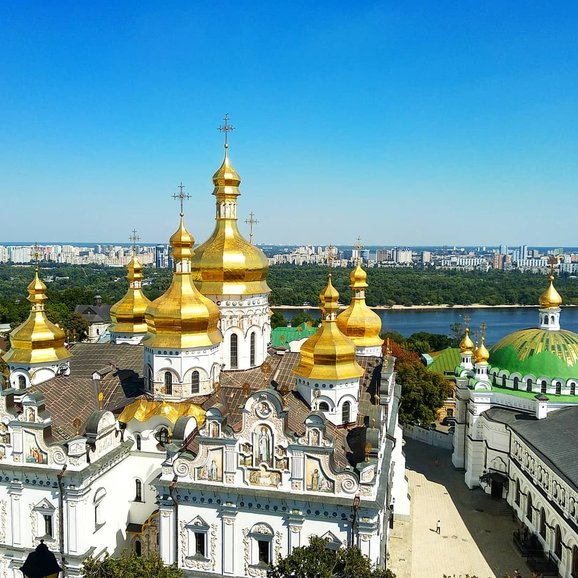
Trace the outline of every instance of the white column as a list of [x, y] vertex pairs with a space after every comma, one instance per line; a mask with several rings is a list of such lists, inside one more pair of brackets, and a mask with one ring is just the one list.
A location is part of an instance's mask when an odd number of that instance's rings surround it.
[[22, 546], [21, 533], [21, 509], [22, 487], [19, 483], [10, 486], [8, 492], [10, 496], [10, 518], [11, 522], [10, 526], [12, 541], [12, 545], [17, 546]]
[[222, 543], [221, 547], [222, 553], [222, 563], [223, 575], [235, 575], [235, 555], [236, 551], [235, 530], [235, 524], [236, 512], [224, 512], [222, 516]]
[[174, 526], [174, 507], [172, 499], [168, 499], [162, 500], [159, 506], [159, 544], [160, 556], [165, 564], [170, 565], [178, 561], [175, 560], [175, 541], [179, 538], [175, 535]]

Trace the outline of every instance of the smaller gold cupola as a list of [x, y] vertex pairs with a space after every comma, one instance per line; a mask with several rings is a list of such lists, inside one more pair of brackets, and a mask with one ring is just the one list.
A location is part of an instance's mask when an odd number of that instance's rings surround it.
[[71, 355], [65, 346], [65, 335], [63, 330], [48, 319], [45, 312], [46, 292], [46, 286], [39, 277], [37, 266], [33, 280], [28, 286], [28, 301], [32, 304], [31, 311], [26, 321], [11, 332], [10, 337], [11, 347], [3, 357], [4, 361], [8, 364], [46, 364], [57, 363], [69, 359]]
[[475, 364], [487, 364], [490, 356], [489, 352], [485, 345], [485, 335], [482, 334], [480, 344], [476, 349], [474, 353]]
[[183, 193], [181, 184], [181, 193], [177, 197], [181, 199], [180, 223], [176, 232], [171, 236], [170, 241], [174, 263], [174, 269], [172, 281], [166, 292], [151, 303], [147, 308], [145, 316], [148, 329], [144, 344], [148, 347], [153, 348], [191, 348], [212, 346], [222, 342], [222, 336], [218, 327], [219, 309], [210, 299], [201, 294], [194, 284], [191, 274], [191, 260], [193, 256], [194, 237], [185, 227], [182, 200], [189, 197]]
[[[119, 342], [138, 334], [144, 335], [147, 331], [147, 326], [145, 317], [146, 309], [151, 303], [142, 291], [143, 267], [136, 254], [136, 246], [133, 249], [133, 255], [127, 267], [127, 275], [129, 286], [127, 291], [123, 298], [111, 307], [110, 314], [112, 322], [109, 330], [113, 341]], [[137, 231], [132, 231], [135, 235]]]
[[359, 355], [379, 355], [383, 344], [380, 334], [382, 325], [380, 317], [365, 304], [365, 290], [368, 286], [366, 281], [367, 275], [358, 261], [357, 265], [350, 275], [350, 287], [352, 291], [352, 298], [349, 306], [337, 316], [337, 324], [342, 333], [348, 337], [355, 343]]
[[552, 270], [549, 276], [549, 285], [547, 289], [542, 293], [539, 300], [539, 304], [541, 308], [559, 308], [562, 303], [562, 298], [554, 286], [554, 282], [555, 278]]
[[459, 345], [460, 349], [463, 354], [472, 354], [474, 349], [474, 344], [471, 339], [469, 334], [470, 332], [469, 327], [465, 327], [465, 334]]
[[296, 375], [311, 380], [346, 380], [359, 378], [364, 372], [355, 359], [355, 345], [353, 341], [342, 333], [336, 323], [336, 314], [339, 307], [338, 302], [339, 294], [333, 285], [329, 274], [328, 284], [320, 296], [323, 319], [316, 333], [307, 339], [301, 347], [299, 364], [294, 371]]

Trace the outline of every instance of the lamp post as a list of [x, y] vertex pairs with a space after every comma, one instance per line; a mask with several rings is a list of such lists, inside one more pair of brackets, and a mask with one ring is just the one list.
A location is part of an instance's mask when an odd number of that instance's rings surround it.
[[355, 544], [355, 536], [357, 527], [358, 519], [358, 512], [360, 504], [360, 497], [358, 493], [353, 500], [353, 512], [351, 528], [350, 547], [358, 544]]
[[20, 569], [26, 578], [57, 578], [63, 569], [58, 564], [55, 556], [47, 547], [43, 540], [40, 540], [40, 544], [27, 557], [26, 561]]

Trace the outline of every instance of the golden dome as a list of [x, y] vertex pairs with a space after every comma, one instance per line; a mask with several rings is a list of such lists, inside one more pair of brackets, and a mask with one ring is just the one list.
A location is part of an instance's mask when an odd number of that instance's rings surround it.
[[36, 270], [34, 279], [28, 286], [28, 299], [32, 304], [31, 311], [27, 320], [18, 327], [10, 334], [11, 348], [3, 357], [4, 361], [8, 363], [46, 363], [62, 361], [72, 357], [65, 346], [65, 335], [63, 330], [49, 320], [46, 316], [44, 304], [47, 299], [46, 292], [46, 286], [40, 279]]
[[307, 339], [301, 347], [299, 364], [294, 371], [296, 375], [309, 379], [334, 380], [354, 379], [360, 377], [364, 372], [360, 365], [355, 361], [355, 343], [343, 334], [339, 329], [335, 320], [338, 304], [339, 294], [332, 284], [330, 273], [328, 284], [321, 296], [321, 306], [324, 318], [316, 333]]
[[350, 305], [341, 313], [337, 317], [337, 324], [342, 333], [351, 339], [357, 347], [363, 347], [380, 346], [384, 343], [380, 336], [382, 324], [380, 317], [371, 309], [366, 305], [364, 291], [368, 286], [366, 282], [367, 274], [358, 263], [350, 275], [352, 294], [352, 299]]
[[236, 199], [239, 195], [240, 176], [230, 164], [227, 147], [225, 149], [225, 157], [221, 166], [213, 176], [214, 189], [213, 194], [216, 198], [216, 222], [214, 231], [207, 241], [196, 248], [192, 263], [192, 275], [197, 286], [204, 295], [253, 295], [271, 292], [266, 281], [268, 262], [263, 252], [243, 238], [237, 227], [237, 204]]
[[462, 353], [467, 353], [471, 354], [472, 353], [474, 348], [474, 344], [471, 339], [469, 335], [469, 329], [470, 328], [466, 327], [464, 337], [460, 343], [459, 346]]
[[149, 299], [142, 293], [142, 265], [135, 254], [127, 266], [128, 272], [127, 277], [129, 281], [129, 287], [127, 292], [122, 299], [112, 306], [110, 310], [110, 314], [112, 322], [110, 329], [111, 333], [146, 333], [147, 327], [145, 317], [146, 309], [151, 303]]
[[562, 299], [560, 295], [554, 286], [554, 275], [550, 273], [549, 280], [549, 285], [545, 292], [541, 296], [539, 301], [540, 307], [545, 308], [555, 308], [559, 307], [562, 303]]
[[483, 363], [487, 363], [490, 356], [489, 352], [485, 345], [485, 337], [482, 335], [480, 345], [476, 349], [474, 355], [476, 364]]
[[155, 416], [162, 416], [174, 424], [181, 417], [194, 417], [197, 421], [197, 428], [200, 428], [205, 422], [205, 411], [201, 406], [191, 403], [160, 401], [154, 401], [141, 398], [134, 401], [123, 409], [122, 413], [118, 416], [118, 421], [126, 424], [135, 419], [140, 422], [145, 422]]
[[175, 268], [171, 284], [165, 293], [152, 302], [147, 308], [145, 316], [148, 329], [148, 334], [144, 342], [146, 346], [156, 348], [181, 348], [204, 347], [219, 344], [223, 339], [218, 327], [219, 309], [211, 300], [203, 296], [195, 286], [190, 273], [190, 259], [193, 254], [194, 239], [184, 226], [182, 213], [179, 228], [171, 238], [172, 253], [175, 261]]

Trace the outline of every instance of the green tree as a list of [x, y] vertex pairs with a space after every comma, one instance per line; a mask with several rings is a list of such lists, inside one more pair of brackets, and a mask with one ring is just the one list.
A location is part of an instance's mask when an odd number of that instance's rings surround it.
[[287, 321], [284, 315], [279, 311], [274, 311], [271, 317], [271, 327], [273, 328], [280, 327], [284, 327], [287, 325]]
[[401, 398], [399, 414], [399, 420], [402, 425], [411, 424], [428, 425], [435, 421], [439, 409], [443, 406], [444, 402], [450, 394], [451, 390], [449, 383], [442, 374], [430, 371], [420, 362], [413, 362], [405, 360], [396, 365], [397, 380], [401, 385]]
[[357, 547], [343, 548], [335, 550], [328, 547], [328, 540], [313, 535], [308, 546], [295, 548], [290, 555], [280, 560], [268, 573], [269, 578], [395, 578], [395, 575], [388, 570], [374, 568], [370, 559], [362, 554]]
[[130, 554], [124, 554], [119, 558], [114, 558], [108, 556], [101, 560], [96, 560], [90, 557], [85, 560], [82, 568], [85, 578], [142, 578], [147, 576], [151, 578], [183, 578], [183, 572], [174, 565], [170, 566], [165, 566], [158, 554], [153, 554], [138, 556], [134, 553]]

